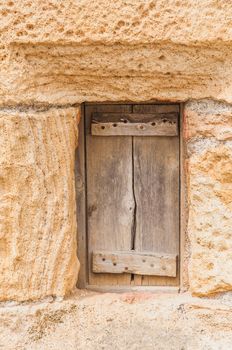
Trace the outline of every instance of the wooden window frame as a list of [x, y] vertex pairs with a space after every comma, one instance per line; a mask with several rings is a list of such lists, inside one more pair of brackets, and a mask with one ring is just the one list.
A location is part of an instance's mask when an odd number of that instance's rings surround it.
[[[76, 151], [75, 174], [76, 201], [77, 223], [77, 255], [80, 262], [80, 268], [77, 285], [78, 289], [88, 289], [100, 292], [141, 292], [176, 293], [184, 291], [187, 281], [186, 271], [184, 262], [185, 258], [186, 237], [187, 215], [187, 200], [186, 181], [185, 166], [186, 150], [183, 135], [183, 104], [179, 103], [180, 108], [179, 119], [179, 130], [180, 134], [179, 138], [180, 142], [179, 153], [180, 177], [180, 207], [179, 255], [179, 286], [176, 287], [168, 286], [98, 286], [88, 285], [87, 279], [88, 275], [88, 267], [87, 258], [88, 254], [87, 227], [86, 200], [86, 166], [85, 162], [86, 156], [86, 150], [84, 130], [85, 120], [85, 105], [110, 104], [140, 104], [136, 102], [99, 102], [92, 102], [90, 103], [86, 102], [81, 105], [81, 118], [79, 126], [79, 131], [78, 146]], [[163, 101], [165, 102], [150, 102], [147, 104], [170, 104], [170, 102]]]

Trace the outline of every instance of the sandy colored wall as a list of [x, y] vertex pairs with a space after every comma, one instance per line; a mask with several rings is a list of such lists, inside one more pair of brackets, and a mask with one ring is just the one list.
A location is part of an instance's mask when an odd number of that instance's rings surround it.
[[231, 323], [232, 319], [232, 303], [228, 300], [206, 300], [183, 295], [130, 294], [97, 294], [84, 292], [62, 302], [50, 299], [40, 303], [0, 307], [0, 344], [3, 349], [32, 350], [61, 350], [65, 348], [69, 350], [80, 350], [111, 349], [115, 350], [140, 349], [151, 350], [155, 349], [162, 350], [226, 350], [231, 349], [232, 341]]
[[124, 101], [128, 100], [141, 101], [155, 99], [167, 99], [183, 101], [189, 99], [212, 98], [216, 100], [225, 100], [231, 102], [232, 76], [231, 70], [232, 62], [231, 52], [232, 44], [232, 32], [231, 28], [232, 6], [230, 1], [218, 0], [197, 1], [187, 0], [176, 1], [170, 0], [121, 0], [114, 2], [103, 0], [93, 1], [87, 0], [43, 1], [37, 0], [33, 1], [27, 0], [15, 1], [1, 1], [0, 60], [0, 105], [47, 103], [66, 104], [87, 101]]
[[0, 257], [0, 301], [7, 300], [18, 300], [18, 301], [39, 299], [49, 295], [63, 296], [72, 289], [76, 283], [79, 265], [76, 255], [76, 232], [74, 170], [75, 152], [78, 131], [77, 126], [79, 115], [77, 108], [67, 108], [65, 109], [52, 109], [39, 111], [31, 110], [26, 112], [10, 110], [0, 111], [0, 143], [1, 147], [0, 160]]
[[189, 276], [190, 288], [193, 293], [199, 295], [207, 295], [213, 293], [232, 290], [232, 277], [230, 269], [232, 258], [232, 236], [231, 232], [232, 218], [232, 106], [227, 104], [220, 103], [204, 100], [206, 101], [191, 102], [186, 104], [184, 112], [185, 138], [187, 145], [187, 173], [189, 208], [188, 237], [190, 241], [190, 253]]
[[2, 260], [0, 271], [0, 300], [24, 300], [39, 299], [49, 295], [61, 296], [69, 293], [76, 284], [77, 274], [74, 176], [74, 155], [77, 139], [77, 126], [78, 104], [85, 101], [160, 101], [165, 100], [178, 102], [195, 101], [184, 105], [185, 140], [187, 144], [187, 176], [189, 209], [188, 242], [189, 259], [185, 261], [189, 275], [190, 290], [197, 295], [206, 295], [232, 289], [232, 281], [230, 276], [231, 246], [231, 108], [227, 103], [232, 102], [232, 65], [231, 50], [232, 40], [231, 21], [232, 7], [229, 2], [212, 0], [204, 1], [120, 1], [116, 3], [103, 1], [30, 1], [0, 1], [1, 18], [0, 45], [0, 123], [1, 143], [0, 212], [1, 216], [0, 249]]
[[[77, 140], [80, 112], [78, 107], [56, 108], [46, 109], [2, 110], [0, 115], [1, 149], [1, 175], [0, 179], [1, 199], [0, 203], [1, 223], [0, 252], [2, 258], [1, 271], [0, 296], [1, 300], [31, 300], [38, 299], [51, 295], [63, 296], [74, 289], [78, 272], [78, 263], [76, 255], [76, 233], [74, 171], [74, 157]], [[184, 279], [189, 278], [190, 291], [196, 295], [209, 295], [214, 293], [232, 290], [232, 282], [230, 270], [231, 252], [231, 234], [232, 150], [232, 107], [228, 104], [204, 100], [184, 104], [183, 114], [183, 136], [187, 150], [185, 164], [188, 199], [188, 209], [189, 219], [186, 236], [186, 251], [182, 251], [182, 256], [186, 256], [184, 274]]]

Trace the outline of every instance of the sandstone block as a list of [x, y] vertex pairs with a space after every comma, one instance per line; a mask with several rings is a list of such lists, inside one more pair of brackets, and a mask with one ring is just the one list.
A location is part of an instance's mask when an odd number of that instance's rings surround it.
[[76, 232], [74, 170], [75, 149], [77, 142], [77, 136], [78, 108], [67, 108], [65, 109], [51, 109], [44, 111], [37, 111], [30, 110], [19, 112], [12, 110], [0, 110], [0, 257], [0, 300], [34, 300], [50, 295], [62, 296], [68, 293], [76, 283], [79, 264], [76, 255]]
[[231, 47], [224, 43], [188, 45], [179, 44], [163, 41], [151, 44], [141, 41], [140, 45], [94, 43], [90, 45], [49, 43], [23, 43], [12, 44], [0, 54], [0, 101], [0, 105], [11, 105], [20, 104], [29, 105], [37, 103], [50, 104], [61, 104], [97, 101], [145, 101], [158, 100], [184, 101], [188, 99], [199, 99], [206, 98], [223, 99], [231, 102], [232, 80], [231, 65], [232, 67]]
[[186, 105], [185, 114], [186, 129], [185, 134], [188, 141], [187, 145], [189, 158], [188, 161], [188, 184], [189, 206], [189, 216], [188, 233], [190, 241], [190, 248], [191, 254], [189, 268], [189, 276], [190, 288], [193, 293], [199, 295], [205, 295], [232, 290], [232, 277], [231, 273], [232, 255], [232, 234], [231, 230], [232, 224], [232, 144], [231, 140], [232, 132], [232, 108], [225, 104], [219, 104], [207, 101], [195, 102]]
[[6, 42], [45, 42], [97, 43], [112, 44], [122, 42], [128, 44], [153, 43], [163, 41], [167, 41], [187, 43], [224, 41], [228, 43], [232, 40], [231, 20], [232, 6], [230, 1], [217, 1], [213, 0], [201, 1], [183, 0], [179, 1], [167, 0], [119, 0], [112, 2], [105, 0], [92, 1], [88, 0], [66, 0], [62, 2], [54, 0], [34, 1], [29, 0], [0, 1], [0, 6], [2, 18], [1, 35]]
[[29, 104], [40, 102], [61, 104], [80, 103], [86, 101], [140, 101], [161, 100], [184, 101], [191, 99], [213, 98], [231, 102], [232, 81], [231, 66], [232, 31], [231, 26], [232, 6], [229, 1], [200, 1], [184, 0], [180, 1], [164, 0], [131, 1], [121, 0], [114, 2], [104, 0], [92, 1], [87, 0], [45, 1], [36, 0], [34, 1], [23, 0], [19, 1], [0, 1], [1, 26], [0, 39], [0, 105]]
[[207, 100], [197, 102], [188, 102], [185, 106], [185, 139], [188, 140], [195, 138], [214, 138], [220, 141], [232, 140], [232, 105], [230, 104]]

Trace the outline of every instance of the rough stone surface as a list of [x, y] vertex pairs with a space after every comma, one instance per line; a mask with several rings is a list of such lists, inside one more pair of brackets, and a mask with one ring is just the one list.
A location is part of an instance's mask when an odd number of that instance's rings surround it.
[[227, 350], [232, 348], [232, 334], [231, 330], [232, 316], [232, 305], [231, 298], [219, 300], [208, 300], [193, 298], [187, 295], [172, 295], [126, 294], [118, 295], [112, 294], [100, 295], [88, 294], [77, 295], [66, 301], [14, 306], [10, 305], [0, 308], [0, 347], [6, 350], [42, 350], [61, 350], [65, 349], [74, 350], [89, 350], [102, 349], [123, 350], [132, 349], [137, 350], [141, 349], [150, 350], [156, 349], [163, 350]]
[[46, 111], [37, 111], [29, 110], [22, 112], [11, 110], [0, 110], [0, 255], [0, 300], [30, 300], [42, 298], [48, 295], [55, 295], [62, 296], [72, 290], [76, 282], [78, 270], [78, 263], [76, 255], [76, 232], [74, 170], [75, 149], [77, 142], [77, 136], [78, 108], [68, 108], [64, 109], [50, 109]]
[[[138, 101], [165, 100], [180, 101], [208, 97], [232, 101], [232, 60], [231, 56], [232, 42], [232, 6], [229, 2], [217, 0], [198, 1], [142, 0], [109, 2], [105, 0], [95, 2], [87, 0], [76, 1], [67, 0], [62, 2], [52, 1], [27, 0], [17, 1], [0, 1], [1, 26], [0, 31], [0, 104], [7, 106], [42, 104], [48, 106], [52, 104], [62, 105], [87, 101]], [[205, 269], [198, 274], [199, 268], [198, 249], [203, 246], [198, 237], [203, 235], [199, 224], [204, 217], [208, 231], [204, 231], [209, 240], [213, 239], [214, 219], [208, 212], [208, 207], [215, 205], [215, 219], [221, 227], [220, 233], [224, 238], [227, 234], [230, 220], [223, 216], [224, 211], [229, 215], [231, 210], [230, 203], [231, 184], [229, 179], [225, 180], [226, 175], [218, 177], [213, 173], [222, 172], [221, 166], [229, 167], [231, 147], [231, 111], [229, 106], [220, 104], [212, 104], [210, 109], [206, 102], [187, 104], [186, 115], [186, 138], [189, 144], [189, 193], [190, 213], [189, 230], [191, 261], [190, 275], [192, 291], [196, 293], [207, 293], [230, 289], [231, 282], [223, 262], [217, 262], [217, 248], [210, 249], [210, 254], [201, 252], [202, 259], [215, 260], [214, 270]], [[9, 239], [4, 239], [5, 227], [2, 232], [1, 251], [7, 255], [16, 256], [14, 263], [5, 259], [3, 265], [3, 276], [7, 275], [7, 268], [13, 276], [11, 283], [16, 288], [15, 271], [20, 271], [31, 260], [24, 257], [16, 249], [14, 254], [11, 241], [17, 241], [20, 224], [27, 233], [19, 245], [24, 246], [31, 239], [31, 247], [34, 241], [40, 240], [33, 222], [28, 213], [29, 223], [27, 228], [24, 211], [13, 197], [3, 211], [2, 225], [13, 232]], [[30, 170], [35, 172], [29, 181], [23, 171], [2, 169], [7, 174], [2, 176], [7, 188], [5, 196], [11, 195], [12, 191], [28, 190], [29, 202], [22, 205], [34, 205], [34, 188], [38, 188], [35, 203], [43, 201], [45, 188], [37, 168]], [[15, 145], [9, 146], [13, 164], [21, 157], [21, 168], [28, 169], [28, 158], [31, 151], [29, 138], [22, 136], [17, 138], [17, 129], [12, 123], [10, 136], [4, 130], [2, 139]], [[47, 154], [41, 161], [41, 168], [46, 167], [47, 157], [52, 165], [50, 143], [41, 139], [40, 128], [46, 133], [46, 122], [38, 117], [37, 121], [40, 126], [34, 139], [39, 157], [43, 157], [44, 142], [48, 143]], [[34, 208], [35, 220], [46, 220], [45, 226], [49, 227], [57, 224], [56, 232], [62, 235], [64, 214], [59, 206], [60, 212], [54, 217], [46, 217], [51, 212], [36, 213]], [[43, 283], [45, 279], [40, 282], [43, 287], [37, 288], [38, 278], [34, 276], [29, 288], [24, 286], [25, 298], [39, 298], [48, 292], [40, 294], [41, 288], [45, 291], [51, 282]], [[60, 185], [63, 172], [57, 168], [54, 183], [49, 183], [53, 190]], [[70, 240], [57, 242], [57, 249], [64, 249], [64, 259], [68, 257], [68, 250], [63, 246], [72, 244]], [[42, 262], [33, 275], [48, 273]], [[67, 182], [73, 186], [73, 175], [66, 169]], [[229, 259], [229, 248], [221, 252], [222, 259]], [[69, 187], [68, 201], [74, 200], [73, 187]], [[29, 277], [22, 276], [17, 278], [28, 286]], [[1, 157], [7, 157], [4, 140]], [[63, 280], [59, 286], [54, 287], [54, 291], [63, 290]], [[44, 262], [48, 251], [41, 246]], [[67, 142], [61, 133], [58, 143]], [[201, 201], [197, 200], [195, 193], [201, 191]], [[68, 159], [60, 151], [61, 162]], [[6, 282], [1, 284], [2, 291], [8, 288]], [[20, 124], [24, 121], [27, 126], [26, 117], [19, 118]], [[28, 151], [25, 156], [22, 150], [25, 144]], [[17, 294], [9, 294], [9, 298], [18, 298]], [[64, 119], [57, 118], [57, 123], [64, 123]], [[58, 107], [54, 114], [60, 115], [61, 111]], [[74, 144], [70, 144], [70, 155], [73, 151]], [[37, 289], [34, 296], [29, 291]], [[67, 220], [75, 220], [70, 214]], [[33, 253], [38, 248], [35, 242]], [[15, 178], [20, 179], [19, 183], [15, 183]], [[204, 280], [204, 273], [209, 278]], [[76, 229], [72, 225], [72, 233]], [[75, 275], [69, 279], [75, 280]], [[225, 240], [229, 247], [229, 240]]]
[[3, 61], [1, 72], [0, 95], [0, 104], [5, 105], [13, 105], [18, 103], [31, 104], [36, 102], [61, 104], [74, 103], [86, 101], [146, 101], [159, 99], [164, 100], [183, 101], [190, 98], [212, 98], [232, 101], [231, 94], [231, 84], [232, 78], [231, 69], [232, 63], [231, 52], [232, 46], [219, 44], [211, 44], [203, 45], [197, 44], [185, 45], [163, 42], [154, 44], [126, 45], [118, 44], [106, 46], [102, 44], [83, 46], [78, 46], [74, 44], [39, 44], [33, 45], [29, 44], [13, 45], [9, 48], [7, 62]]
[[[76, 230], [74, 174], [74, 155], [77, 139], [78, 108], [70, 107], [84, 101], [180, 101], [210, 99], [232, 102], [232, 3], [224, 0], [128, 0], [109, 1], [71, 0], [38, 0], [0, 1], [0, 177], [0, 300], [37, 300], [51, 295], [63, 297], [75, 287], [79, 266], [76, 254]], [[201, 300], [184, 295], [174, 296], [163, 296], [143, 294], [97, 295], [83, 292], [67, 300], [53, 302], [35, 303], [14, 306], [10, 303], [2, 304], [0, 311], [0, 347], [6, 349], [106, 349], [134, 349], [227, 350], [232, 348], [231, 316], [232, 304], [229, 292], [219, 299]], [[232, 107], [224, 103], [202, 100], [185, 104], [184, 110], [184, 134], [187, 145], [187, 175], [189, 214], [187, 246], [190, 256], [183, 252], [184, 272], [188, 266], [190, 291], [195, 295], [204, 296], [232, 290], [231, 264], [232, 256]]]
[[232, 234], [231, 230], [232, 224], [232, 106], [208, 101], [188, 103], [185, 108], [185, 135], [187, 140], [188, 156], [189, 216], [188, 235], [189, 233], [191, 255], [189, 269], [189, 278], [191, 291], [195, 294], [202, 295], [225, 291], [232, 290], [232, 276], [231, 272], [232, 256]]
[[232, 105], [224, 103], [210, 101], [208, 100], [203, 100], [196, 102], [190, 102], [185, 105], [185, 140], [198, 139], [213, 138], [219, 141], [232, 141]]
[[232, 44], [232, 6], [229, 1], [217, 0], [198, 1], [186, 0], [179, 1], [165, 0], [136, 0], [130, 1], [120, 0], [115, 2], [103, 0], [96, 1], [82, 0], [50, 1], [30, 0], [15, 1], [0, 1], [1, 20], [0, 37], [0, 104], [5, 105], [21, 103], [28, 104], [37, 102], [46, 103], [74, 103], [86, 101], [121, 101], [176, 100], [183, 101], [189, 99], [211, 98], [232, 101], [232, 74], [231, 70], [232, 62], [231, 54]]
[[96, 42], [113, 43], [120, 42], [137, 44], [164, 41], [170, 41], [185, 43], [225, 41], [232, 42], [232, 29], [231, 22], [232, 6], [229, 1], [219, 0], [194, 1], [188, 0], [119, 0], [115, 2], [104, 0], [93, 1], [89, 0], [66, 0], [62, 2], [55, 0], [35, 1], [26, 0], [16, 1], [0, 1], [2, 20], [1, 36], [7, 42], [66, 42], [91, 43]]

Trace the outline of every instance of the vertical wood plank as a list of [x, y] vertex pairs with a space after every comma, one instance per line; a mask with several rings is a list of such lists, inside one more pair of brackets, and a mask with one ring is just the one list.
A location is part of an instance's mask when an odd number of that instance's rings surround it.
[[[140, 251], [151, 251], [155, 253], [179, 254], [179, 141], [178, 137], [134, 137], [134, 176], [136, 207], [136, 227], [135, 250]], [[180, 277], [174, 278], [154, 277], [144, 276], [141, 279], [135, 275], [135, 284], [150, 285], [178, 285]]]
[[187, 228], [188, 207], [186, 175], [185, 166], [186, 166], [185, 162], [187, 157], [186, 152], [186, 146], [183, 135], [183, 129], [184, 127], [183, 122], [184, 104], [181, 104], [180, 107], [180, 253], [181, 251], [179, 264], [180, 270], [180, 287], [181, 291], [186, 291], [188, 288], [189, 282], [188, 269], [187, 269], [190, 252], [189, 251], [186, 232]]
[[78, 127], [79, 131], [78, 140], [78, 146], [76, 151], [75, 178], [76, 191], [77, 219], [77, 232], [78, 230], [77, 239], [77, 255], [80, 262], [80, 269], [78, 279], [78, 287], [83, 289], [86, 285], [87, 269], [87, 252], [86, 229], [86, 203], [85, 180], [85, 146], [84, 123], [84, 105], [82, 105], [81, 110], [81, 119]]
[[[93, 274], [91, 266], [91, 255], [94, 250], [127, 250], [131, 248], [131, 228], [133, 221], [133, 215], [134, 205], [132, 189], [132, 165], [131, 142], [131, 137], [99, 137], [91, 136], [89, 132], [90, 119], [93, 111], [101, 111], [102, 106], [86, 106], [87, 130], [86, 129], [87, 170], [87, 197], [88, 219], [88, 245], [89, 285], [129, 285], [131, 277], [130, 274], [120, 274], [116, 275], [108, 274]], [[108, 106], [108, 110], [113, 112], [118, 109], [122, 109], [122, 106]], [[129, 106], [125, 106], [127, 110]]]

